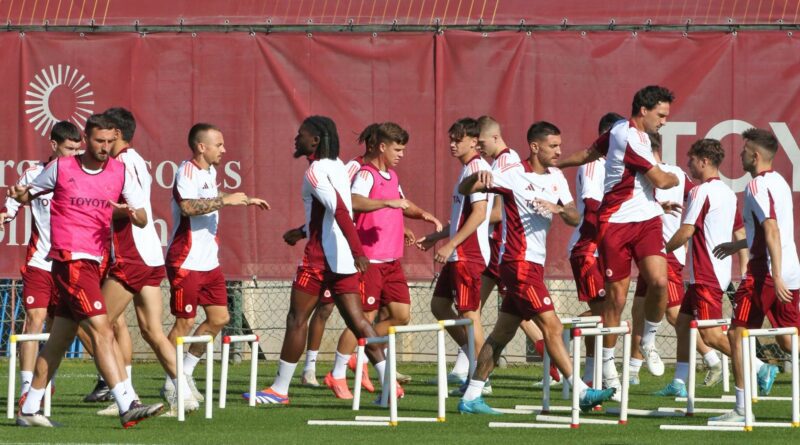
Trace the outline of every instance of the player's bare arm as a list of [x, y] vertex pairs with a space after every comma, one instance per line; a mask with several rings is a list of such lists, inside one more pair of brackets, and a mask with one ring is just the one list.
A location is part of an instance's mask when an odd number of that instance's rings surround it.
[[135, 209], [124, 203], [120, 203], [109, 201], [110, 205], [114, 208], [114, 214], [120, 213], [126, 215], [130, 220], [132, 224], [140, 228], [147, 226], [147, 211], [143, 208]]
[[763, 223], [766, 246], [770, 256], [771, 266], [771, 274], [773, 279], [775, 294], [783, 303], [791, 303], [793, 296], [786, 286], [782, 278], [782, 254], [779, 228], [776, 219], [768, 218]]
[[739, 241], [745, 241], [745, 247], [738, 250], [740, 275], [741, 277], [745, 276], [747, 269], [747, 264], [749, 260], [749, 250], [746, 246], [746, 233], [743, 227], [733, 232], [734, 240]]
[[304, 226], [299, 226], [301, 227], [291, 229], [283, 234], [283, 239], [288, 245], [293, 246], [300, 240], [306, 238], [306, 234], [304, 230]]
[[732, 254], [742, 249], [747, 249], [747, 243], [746, 239], [740, 239], [742, 240], [733, 241], [719, 244], [714, 248], [713, 253], [715, 257], [719, 259], [723, 259]]
[[494, 198], [492, 209], [490, 215], [489, 224], [499, 224], [502, 220], [502, 204], [503, 206], [502, 198], [497, 194]]
[[493, 185], [493, 180], [492, 173], [487, 170], [481, 170], [464, 179], [459, 186], [459, 192], [463, 195], [467, 195], [478, 192], [484, 192]]
[[465, 240], [476, 231], [485, 218], [486, 212], [487, 201], [483, 200], [471, 204], [471, 213], [463, 225], [449, 241], [443, 246], [438, 249], [434, 255], [434, 260], [440, 263], [445, 263], [454, 250]]
[[21, 204], [25, 204], [30, 202], [34, 198], [30, 192], [31, 185], [14, 185], [9, 188], [7, 192], [7, 196], [17, 201]]
[[588, 163], [592, 162], [600, 158], [603, 154], [596, 150], [594, 143], [592, 146], [574, 153], [558, 161], [556, 166], [560, 169], [579, 166]]
[[577, 226], [581, 219], [581, 215], [580, 214], [575, 206], [574, 201], [566, 205], [562, 205], [539, 199], [537, 199], [533, 202], [541, 209], [554, 215], [559, 215], [566, 224], [572, 226]]
[[440, 230], [417, 239], [415, 241], [417, 248], [423, 251], [427, 251], [432, 247], [439, 241], [448, 237], [449, 236], [450, 224], [447, 224]]
[[663, 202], [659, 202], [665, 214], [670, 214], [679, 218], [683, 209], [683, 204], [672, 201], [665, 201]]
[[680, 227], [666, 244], [666, 252], [670, 253], [684, 245], [693, 235], [695, 231], [695, 226], [691, 224], [682, 224]]
[[363, 213], [370, 212], [386, 208], [397, 208], [405, 210], [409, 207], [409, 202], [405, 199], [399, 199], [385, 200], [373, 199], [357, 194], [352, 194], [352, 201], [353, 211]]
[[403, 215], [408, 218], [413, 219], [417, 219], [425, 221], [430, 223], [434, 225], [437, 232], [442, 230], [442, 225], [440, 221], [434, 216], [430, 213], [424, 210], [409, 200], [404, 200], [408, 203], [408, 207], [403, 210]]
[[656, 165], [649, 169], [645, 175], [654, 187], [661, 189], [668, 189], [679, 185], [679, 179], [675, 174], [664, 171]]

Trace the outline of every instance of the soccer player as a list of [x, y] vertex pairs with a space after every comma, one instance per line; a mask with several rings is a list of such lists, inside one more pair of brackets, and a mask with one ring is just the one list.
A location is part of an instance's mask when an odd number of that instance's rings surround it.
[[[649, 134], [656, 133], [666, 122], [674, 96], [670, 90], [659, 86], [646, 86], [634, 95], [630, 120], [617, 122], [609, 132], [603, 134], [587, 149], [571, 155], [559, 165], [564, 166], [585, 164], [606, 155], [606, 176], [604, 184], [605, 193], [598, 212], [598, 246], [605, 277], [606, 302], [603, 312], [604, 326], [617, 328], [626, 302], [630, 282], [631, 260], [635, 261], [648, 287], [645, 303], [644, 333], [634, 327], [634, 332], [642, 334], [641, 351], [645, 358], [649, 358], [655, 346], [655, 336], [664, 316], [667, 300], [667, 272], [661, 217], [664, 211], [655, 198], [654, 189], [668, 189], [679, 185], [677, 176], [661, 169], [652, 154]], [[615, 364], [615, 346], [618, 335], [605, 335], [603, 339], [603, 367], [604, 385], [619, 388], [620, 384]]]
[[[576, 174], [577, 209], [581, 216], [580, 222], [573, 232], [568, 245], [569, 259], [577, 289], [578, 301], [586, 303], [590, 309], [579, 316], [601, 315], [605, 300], [604, 279], [597, 257], [598, 210], [604, 194], [605, 166], [605, 158], [601, 157], [594, 161], [580, 166]], [[584, 338], [586, 349], [586, 364], [583, 377], [584, 382], [592, 382], [595, 359], [594, 355], [595, 339], [592, 335]], [[598, 126], [598, 134], [602, 134], [610, 130], [613, 124], [624, 119], [621, 115], [611, 112], [601, 117]]]
[[[490, 255], [488, 225], [490, 208], [487, 193], [479, 192], [466, 195], [459, 192], [459, 183], [468, 176], [482, 170], [488, 171], [492, 168], [482, 159], [478, 150], [478, 141], [480, 130], [477, 120], [470, 118], [464, 118], [457, 121], [449, 128], [450, 152], [463, 165], [453, 191], [450, 224], [442, 230], [417, 240], [417, 245], [425, 251], [433, 246], [436, 242], [449, 236], [449, 241], [437, 250], [434, 256], [436, 262], [446, 264], [442, 269], [431, 300], [431, 311], [438, 320], [468, 318], [473, 321], [475, 352], [482, 347], [484, 336], [480, 317], [481, 299], [481, 275], [487, 267]], [[446, 328], [463, 352], [468, 348], [468, 338], [466, 329], [460, 326]], [[458, 364], [450, 381], [462, 376]], [[487, 386], [485, 392], [490, 393], [491, 387]], [[454, 302], [457, 313], [452, 311]], [[467, 360], [466, 369], [470, 366]]]
[[[58, 367], [79, 326], [83, 328], [91, 339], [97, 368], [108, 384], [118, 405], [120, 420], [124, 428], [132, 427], [141, 421], [157, 414], [163, 409], [163, 404], [143, 405], [137, 400], [132, 384], [118, 364], [121, 360], [114, 338], [100, 286], [99, 268], [112, 214], [115, 209], [125, 210], [133, 224], [143, 228], [147, 222], [144, 196], [137, 182], [127, 174], [123, 164], [108, 156], [116, 138], [115, 125], [102, 115], [91, 115], [86, 123], [85, 132], [87, 150], [79, 156], [59, 158], [51, 162], [30, 186], [11, 186], [8, 195], [22, 203], [29, 202], [41, 193], [53, 192], [51, 204], [51, 248], [48, 256], [52, 261], [52, 275], [59, 292], [49, 339], [37, 358], [33, 381], [17, 417], [17, 424], [23, 426], [53, 427], [57, 425], [39, 412], [46, 385]], [[124, 198], [126, 204], [117, 204], [120, 197]]]
[[[288, 404], [290, 383], [305, 344], [309, 318], [323, 292], [329, 290], [342, 317], [349, 328], [360, 338], [375, 337], [375, 331], [364, 315], [361, 305], [359, 272], [364, 273], [369, 265], [358, 237], [351, 214], [350, 182], [344, 165], [339, 158], [339, 138], [335, 123], [326, 116], [310, 116], [303, 121], [295, 138], [295, 158], [306, 157], [310, 164], [304, 175], [302, 194], [305, 210], [308, 239], [302, 261], [293, 284], [277, 375], [272, 385], [254, 395], [259, 404]], [[378, 372], [383, 383], [386, 364], [383, 351], [375, 344], [367, 346], [367, 356]], [[245, 392], [244, 397], [248, 400], [251, 394]]]
[[[229, 321], [226, 284], [219, 261], [219, 247], [217, 236], [220, 209], [229, 206], [256, 206], [263, 210], [270, 209], [269, 204], [261, 198], [249, 197], [243, 192], [225, 193], [218, 190], [217, 173], [216, 169], [226, 151], [223, 133], [218, 127], [207, 123], [196, 123], [188, 132], [188, 145], [192, 152], [192, 158], [184, 161], [179, 165], [174, 181], [171, 205], [174, 225], [166, 256], [167, 273], [171, 289], [170, 309], [176, 320], [168, 336], [169, 342], [174, 345], [177, 337], [188, 335], [194, 325], [198, 305], [203, 307], [207, 318], [194, 331], [194, 336], [210, 335], [214, 338]], [[183, 358], [184, 374], [195, 399], [202, 401], [203, 397], [196, 387], [192, 374], [205, 351], [205, 344], [193, 343]], [[166, 380], [164, 390], [166, 394], [175, 389], [171, 378]]]
[[[431, 214], [407, 199], [402, 190], [395, 168], [404, 156], [409, 137], [408, 133], [396, 123], [384, 122], [369, 125], [360, 135], [358, 141], [366, 145], [367, 151], [363, 158], [363, 163], [351, 186], [351, 190], [356, 229], [365, 254], [370, 262], [370, 266], [362, 276], [362, 306], [367, 319], [372, 323], [381, 308], [381, 316], [374, 328], [378, 336], [386, 335], [390, 326], [406, 325], [410, 320], [410, 292], [400, 261], [402, 257], [405, 242], [404, 217], [423, 220], [434, 224], [437, 231], [442, 229], [441, 223]], [[337, 398], [353, 399], [346, 381], [346, 370], [352, 352], [357, 345], [356, 336], [347, 328], [340, 337], [332, 370], [325, 378], [326, 385], [332, 389]], [[374, 390], [368, 379], [361, 379], [367, 390]]]
[[[741, 341], [744, 329], [761, 328], [765, 314], [771, 313], [773, 327], [800, 327], [800, 264], [793, 235], [794, 228], [793, 198], [791, 189], [782, 176], [773, 170], [774, 157], [778, 150], [778, 142], [775, 135], [766, 130], [753, 128], [741, 133], [745, 143], [741, 153], [743, 169], [753, 177], [744, 190], [744, 220], [746, 240], [723, 243], [714, 248], [715, 257], [723, 258], [745, 247], [749, 248], [750, 255], [746, 274], [735, 294], [734, 314], [728, 335], [735, 378], [736, 401], [734, 410], [712, 420], [734, 422], [744, 422], [744, 406], [743, 375]], [[768, 395], [778, 371], [776, 366], [766, 364], [755, 358], [753, 365], [757, 370], [759, 395]], [[777, 342], [786, 352], [791, 350], [789, 336], [777, 336]]]
[[481, 191], [502, 195], [504, 206], [503, 226], [507, 236], [500, 266], [501, 278], [507, 288], [494, 329], [480, 351], [477, 367], [458, 406], [460, 413], [481, 414], [499, 414], [486, 404], [481, 395], [482, 389], [502, 350], [515, 334], [522, 320], [533, 320], [543, 332], [547, 350], [560, 371], [580, 394], [580, 408], [586, 411], [614, 395], [615, 388], [600, 390], [591, 389], [577, 376], [573, 379], [571, 362], [562, 338], [562, 325], [554, 310], [553, 303], [544, 284], [544, 268], [546, 253], [546, 237], [555, 214], [572, 227], [579, 222], [580, 216], [573, 202], [566, 179], [558, 168], [553, 168], [561, 152], [560, 130], [553, 124], [542, 121], [532, 124], [526, 136], [531, 149], [529, 158], [521, 164], [511, 164], [498, 172], [480, 171], [470, 175], [460, 184], [459, 191], [465, 194]]
[[[52, 193], [44, 193], [31, 200], [32, 231], [27, 250], [25, 264], [22, 268], [23, 294], [23, 302], [25, 311], [24, 334], [37, 334], [43, 332], [45, 319], [49, 318], [48, 329], [52, 323], [52, 318], [48, 317], [47, 308], [54, 300], [57, 290], [51, 275], [52, 262], [47, 256], [50, 249], [50, 203], [52, 199]], [[50, 143], [51, 153], [48, 161], [65, 156], [75, 156], [81, 148], [83, 139], [80, 131], [72, 122], [62, 121], [54, 125], [50, 133]], [[21, 385], [20, 396], [28, 392], [33, 376], [38, 347], [37, 342], [23, 342], [20, 346], [20, 379]], [[41, 162], [24, 171], [16, 184], [22, 187], [31, 185], [36, 177], [45, 169], [46, 163]], [[12, 220], [18, 215], [20, 203], [9, 197], [0, 213], [0, 221], [4, 224]], [[4, 230], [4, 226], [0, 224], [0, 231]]]
[[[731, 280], [731, 258], [717, 259], [712, 252], [714, 247], [731, 239], [731, 233], [737, 240], [745, 237], [741, 216], [737, 211], [737, 200], [734, 192], [719, 179], [719, 166], [724, 158], [724, 150], [719, 141], [712, 139], [700, 139], [693, 144], [688, 153], [688, 167], [692, 178], [700, 183], [690, 191], [682, 223], [666, 245], [667, 252], [675, 252], [682, 248], [687, 241], [691, 241], [691, 255], [689, 259], [690, 285], [681, 305], [675, 326], [678, 341], [676, 366], [674, 380], [658, 394], [685, 397], [689, 370], [688, 366], [690, 322], [694, 319], [701, 320], [722, 319], [722, 290], [727, 288]], [[721, 327], [700, 328], [700, 336], [705, 345], [709, 345], [730, 356], [729, 342]], [[713, 375], [711, 371], [718, 370], [721, 374], [721, 364], [713, 365], [713, 359], [719, 362], [716, 353], [706, 346], [705, 358], [712, 354], [714, 358], [705, 362], [711, 366], [705, 385], [711, 387]], [[746, 264], [746, 248], [739, 251], [742, 269]]]

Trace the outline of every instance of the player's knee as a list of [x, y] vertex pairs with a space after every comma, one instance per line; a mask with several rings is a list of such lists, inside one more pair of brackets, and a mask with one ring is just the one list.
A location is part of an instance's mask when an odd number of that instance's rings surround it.
[[35, 314], [31, 313], [26, 318], [24, 332], [30, 334], [41, 333], [44, 325], [44, 321], [46, 317], [46, 314]]
[[318, 317], [326, 322], [332, 314], [334, 305], [332, 304], [326, 304], [321, 306], [317, 309]]
[[392, 325], [399, 326], [401, 326], [408, 325], [410, 321], [410, 313], [402, 313], [398, 314], [392, 314]]

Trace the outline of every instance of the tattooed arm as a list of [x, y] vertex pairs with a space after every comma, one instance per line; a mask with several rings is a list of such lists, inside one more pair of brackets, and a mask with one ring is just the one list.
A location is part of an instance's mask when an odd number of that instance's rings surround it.
[[179, 204], [181, 210], [181, 214], [185, 216], [197, 216], [211, 213], [225, 206], [236, 205], [247, 205], [249, 202], [247, 195], [241, 192], [233, 193], [229, 194], [220, 192], [217, 197], [213, 198], [187, 199], [181, 200]]

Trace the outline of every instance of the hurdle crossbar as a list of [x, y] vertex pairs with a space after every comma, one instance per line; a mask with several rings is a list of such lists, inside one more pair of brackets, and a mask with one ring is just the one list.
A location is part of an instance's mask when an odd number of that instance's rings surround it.
[[[689, 372], [687, 386], [687, 397], [686, 416], [693, 416], [696, 410], [695, 406], [696, 373], [698, 328], [706, 328], [721, 327], [725, 332], [730, 324], [730, 319], [714, 319], [710, 320], [692, 320], [690, 323], [689, 348]], [[728, 393], [729, 387], [728, 356], [722, 353], [723, 383], [723, 391]]]
[[251, 353], [251, 362], [249, 388], [251, 397], [249, 399], [249, 406], [256, 407], [256, 399], [255, 395], [256, 391], [259, 343], [259, 336], [252, 334], [250, 335], [240, 335], [224, 336], [222, 340], [221, 374], [219, 402], [219, 408], [224, 409], [226, 405], [228, 370], [229, 365], [230, 345], [234, 343], [241, 343], [245, 342], [250, 343]]
[[206, 368], [205, 419], [212, 419], [213, 399], [213, 344], [214, 338], [210, 335], [203, 335], [201, 336], [185, 336], [177, 337], [176, 342], [176, 357], [177, 391], [178, 421], [181, 422], [185, 421], [185, 411], [184, 388], [187, 386], [186, 379], [183, 369], [184, 344], [201, 343], [206, 343]]
[[[49, 333], [42, 333], [40, 334], [18, 334], [9, 336], [9, 362], [8, 381], [7, 404], [7, 419], [15, 419], [15, 413], [14, 406], [16, 399], [16, 372], [17, 350], [17, 343], [22, 342], [35, 341], [37, 342], [49, 340]], [[52, 382], [48, 382], [44, 395], [44, 415], [48, 417], [51, 415], [51, 386]]]

